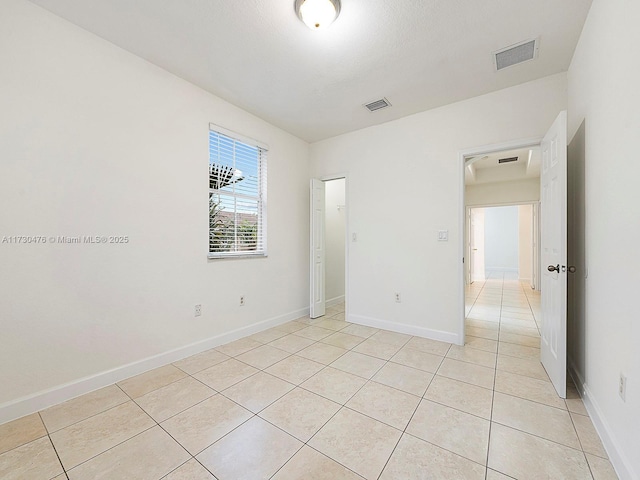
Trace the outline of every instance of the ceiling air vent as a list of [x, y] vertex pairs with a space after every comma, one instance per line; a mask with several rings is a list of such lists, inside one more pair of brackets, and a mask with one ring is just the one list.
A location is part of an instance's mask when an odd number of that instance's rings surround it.
[[364, 105], [368, 110], [372, 112], [392, 106], [391, 105], [391, 103], [384, 97], [380, 99], [369, 103], [368, 103]]
[[538, 49], [538, 40], [534, 39], [511, 46], [494, 53], [495, 65], [497, 70], [499, 70], [534, 59], [537, 55]]
[[517, 161], [519, 157], [511, 157], [507, 158], [499, 159], [498, 162], [500, 164], [506, 163], [515, 162]]

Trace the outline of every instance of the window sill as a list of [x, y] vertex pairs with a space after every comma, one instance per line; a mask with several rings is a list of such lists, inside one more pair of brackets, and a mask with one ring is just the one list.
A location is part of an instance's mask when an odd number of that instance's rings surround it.
[[222, 254], [224, 255], [219, 254], [215, 254], [209, 253], [207, 257], [209, 261], [210, 260], [225, 260], [236, 259], [259, 258], [265, 258], [268, 256], [266, 252], [262, 252], [258, 253], [252, 253]]

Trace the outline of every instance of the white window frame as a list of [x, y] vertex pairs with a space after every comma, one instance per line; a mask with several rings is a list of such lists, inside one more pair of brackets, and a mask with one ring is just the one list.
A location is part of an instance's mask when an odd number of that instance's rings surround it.
[[[256, 167], [258, 172], [258, 221], [257, 250], [250, 251], [211, 252], [210, 236], [210, 230], [208, 237], [208, 259], [248, 258], [267, 257], [267, 162], [269, 147], [263, 143], [214, 124], [210, 122], [209, 127], [209, 132], [213, 132], [249, 146], [257, 148], [260, 150]], [[241, 194], [232, 194], [224, 191], [222, 195], [226, 195], [236, 198], [247, 198]], [[209, 196], [216, 192], [216, 190], [209, 188]]]

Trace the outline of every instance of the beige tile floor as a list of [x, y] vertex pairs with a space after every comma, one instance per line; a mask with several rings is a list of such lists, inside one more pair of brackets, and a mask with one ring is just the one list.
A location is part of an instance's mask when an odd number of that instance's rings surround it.
[[558, 398], [538, 360], [538, 333], [539, 297], [516, 281], [500, 277], [473, 284], [467, 291], [467, 343], [462, 347], [344, 322], [343, 306], [329, 307], [326, 316], [315, 321], [305, 317], [143, 374], [4, 425], [0, 425], [0, 475], [2, 479], [54, 480], [129, 479], [205, 480], [384, 479], [617, 479], [575, 387], [570, 387], [568, 400]]

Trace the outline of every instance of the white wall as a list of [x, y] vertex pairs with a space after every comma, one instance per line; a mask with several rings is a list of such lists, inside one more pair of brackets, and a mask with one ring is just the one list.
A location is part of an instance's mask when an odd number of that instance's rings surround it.
[[486, 205], [509, 204], [528, 202], [537, 202], [540, 198], [540, 185], [539, 178], [532, 178], [517, 181], [501, 182], [471, 185], [466, 186], [465, 195], [465, 201], [467, 206], [478, 205]]
[[[128, 372], [152, 366], [152, 361], [136, 367], [136, 362], [233, 331], [230, 337], [251, 331], [259, 321], [279, 322], [308, 312], [308, 144], [23, 0], [3, 0], [0, 22], [0, 159], [0, 236], [25, 235], [129, 235], [128, 245], [30, 245], [0, 244], [0, 324], [2, 332], [0, 354], [0, 405], [0, 422], [16, 400], [61, 385], [134, 363]], [[268, 258], [207, 261], [207, 201], [208, 129], [209, 121], [270, 145], [268, 172]], [[194, 319], [194, 304], [202, 303], [203, 315]], [[247, 306], [239, 307], [239, 295], [245, 295]], [[18, 406], [3, 418], [24, 412]], [[185, 354], [181, 351], [164, 356], [164, 360]]]
[[519, 280], [530, 282], [532, 278], [533, 246], [533, 233], [532, 229], [533, 213], [533, 207], [530, 205], [518, 205], [518, 264]]
[[335, 304], [343, 301], [345, 293], [345, 226], [346, 216], [345, 179], [338, 179], [325, 182], [325, 213], [325, 294], [327, 305]]
[[[640, 478], [640, 325], [638, 314], [637, 290], [640, 266], [637, 253], [640, 240], [640, 204], [638, 200], [638, 179], [640, 175], [640, 164], [638, 160], [638, 134], [640, 130], [640, 58], [637, 54], [637, 46], [640, 42], [638, 23], [640, 16], [640, 2], [627, 0], [594, 0], [568, 73], [569, 91], [569, 139], [584, 124], [586, 263], [588, 274], [585, 282], [586, 294], [584, 371], [577, 372], [584, 379], [589, 407], [609, 447], [609, 452], [622, 479]], [[626, 373], [628, 380], [625, 403], [618, 395], [617, 386], [620, 372]]]
[[585, 188], [585, 123], [583, 122], [568, 146], [567, 191], [567, 264], [576, 267], [576, 272], [567, 276], [567, 354], [570, 367], [580, 378], [584, 379], [586, 360], [586, 256]]
[[[462, 165], [460, 152], [474, 147], [543, 136], [560, 111], [566, 108], [566, 75], [560, 74], [333, 138], [311, 145], [311, 167], [313, 177], [346, 172], [349, 176], [348, 194], [350, 233], [357, 233], [357, 242], [350, 242], [349, 259], [349, 317], [352, 321], [383, 326], [456, 342], [460, 341], [463, 311], [462, 270], [463, 242]], [[449, 230], [449, 242], [437, 242], [437, 230]], [[402, 303], [395, 303], [394, 292], [402, 293]]]
[[484, 209], [485, 227], [485, 268], [486, 272], [495, 271], [512, 272], [517, 274], [519, 262], [519, 239], [518, 206], [504, 206], [502, 207], [490, 207]]

